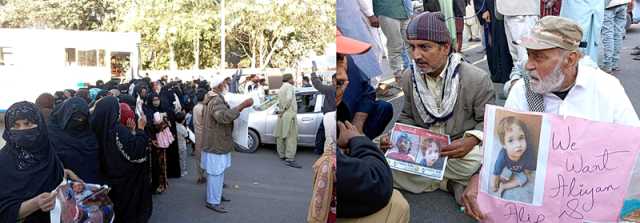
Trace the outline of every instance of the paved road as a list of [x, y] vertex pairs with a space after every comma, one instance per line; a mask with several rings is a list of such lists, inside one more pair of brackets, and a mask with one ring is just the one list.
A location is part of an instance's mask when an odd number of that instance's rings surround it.
[[232, 153], [232, 164], [225, 174], [225, 182], [228, 186], [224, 191], [224, 196], [232, 201], [224, 204], [230, 212], [223, 215], [205, 208], [205, 185], [197, 185], [194, 173], [190, 171], [188, 176], [180, 179], [170, 179], [168, 191], [161, 195], [154, 195], [154, 212], [150, 222], [157, 223], [176, 223], [181, 222], [199, 223], [224, 222], [235, 223], [265, 222], [294, 223], [306, 222], [307, 209], [311, 194], [312, 182], [312, 165], [319, 156], [312, 153], [312, 148], [298, 148], [297, 160], [304, 168], [296, 169], [284, 165], [277, 156], [274, 145], [259, 149], [255, 154]]

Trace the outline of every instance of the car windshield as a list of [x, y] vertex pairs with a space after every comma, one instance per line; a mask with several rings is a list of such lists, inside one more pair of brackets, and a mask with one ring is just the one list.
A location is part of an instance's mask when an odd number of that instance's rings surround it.
[[262, 111], [266, 110], [272, 106], [278, 103], [278, 97], [275, 95], [273, 95], [271, 96], [266, 97], [266, 101], [261, 104], [261, 105], [256, 108], [254, 108], [258, 111]]

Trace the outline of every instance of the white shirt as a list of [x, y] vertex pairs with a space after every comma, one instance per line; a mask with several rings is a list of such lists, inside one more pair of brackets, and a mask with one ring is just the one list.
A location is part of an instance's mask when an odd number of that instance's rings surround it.
[[178, 145], [180, 150], [185, 150], [187, 149], [186, 144], [186, 138], [188, 138], [189, 134], [189, 132], [185, 126], [181, 124], [177, 123], [176, 126], [177, 133], [177, 137]]
[[607, 6], [606, 8], [610, 8], [616, 6], [624, 4], [627, 4], [631, 1], [629, 0], [611, 0]]
[[[569, 92], [564, 100], [552, 93], [543, 94], [545, 108], [545, 112], [556, 114], [563, 116], [571, 116], [596, 121], [636, 126], [640, 126], [640, 121], [628, 97], [618, 79], [600, 70], [581, 64], [578, 67], [578, 72], [575, 85]], [[524, 85], [524, 81], [518, 81], [513, 87], [505, 103], [505, 108], [523, 111], [529, 111]]]

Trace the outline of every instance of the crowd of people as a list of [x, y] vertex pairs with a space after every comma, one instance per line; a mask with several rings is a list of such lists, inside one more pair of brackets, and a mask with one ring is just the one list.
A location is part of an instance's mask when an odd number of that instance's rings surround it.
[[[619, 70], [619, 53], [624, 33], [618, 13], [626, 10], [628, 0], [593, 1], [532, 0], [522, 1], [494, 0], [424, 0], [422, 12], [413, 10], [410, 0], [360, 0], [337, 2], [337, 82], [349, 85], [337, 85], [337, 110], [338, 142], [335, 192], [337, 201], [335, 217], [340, 222], [410, 222], [410, 206], [398, 190], [418, 194], [441, 190], [452, 194], [456, 202], [466, 214], [478, 220], [484, 217], [477, 204], [479, 174], [483, 157], [482, 142], [484, 125], [485, 105], [496, 104], [496, 98], [502, 92], [507, 99], [505, 107], [513, 110], [542, 112], [579, 117], [591, 120], [635, 126], [640, 126], [640, 121], [622, 86], [615, 76]], [[376, 94], [374, 87], [382, 73], [386, 57], [396, 80], [384, 89], [400, 89], [404, 94], [404, 102], [396, 122], [427, 129], [436, 133], [449, 135], [452, 143], [440, 148], [440, 155], [448, 158], [443, 180], [435, 180], [391, 169], [385, 160], [384, 152], [392, 146], [387, 128], [392, 119], [391, 105], [378, 97], [387, 97], [384, 92]], [[486, 71], [466, 61], [460, 46], [464, 19], [477, 18], [482, 28], [480, 36], [489, 67]], [[503, 92], [495, 91], [495, 83], [505, 84]], [[386, 48], [381, 45], [380, 34], [386, 36]], [[358, 14], [363, 19], [348, 19]], [[513, 173], [521, 178], [528, 173]], [[598, 58], [599, 51], [603, 51], [604, 58]]]
[[[221, 203], [230, 201], [222, 195], [224, 185], [224, 171], [231, 166], [230, 152], [237, 146], [233, 138], [234, 123], [242, 111], [264, 100], [268, 95], [264, 79], [257, 75], [247, 75], [241, 83], [241, 72], [232, 76], [216, 75], [209, 81], [199, 79], [191, 81], [170, 80], [165, 76], [154, 82], [147, 77], [122, 83], [116, 80], [105, 83], [101, 81], [90, 87], [41, 94], [33, 103], [25, 101], [13, 104], [5, 113], [3, 140], [7, 142], [0, 152], [0, 176], [8, 182], [0, 185], [0, 222], [48, 222], [49, 212], [54, 206], [55, 194], [51, 192], [65, 179], [93, 184], [108, 185], [116, 222], [148, 222], [152, 213], [152, 194], [161, 194], [171, 189], [168, 179], [184, 177], [190, 168], [196, 170], [198, 184], [206, 184], [206, 207], [220, 213], [228, 212]], [[286, 165], [297, 168], [302, 167], [294, 161], [297, 147], [296, 104], [293, 75], [285, 74], [283, 88], [279, 91], [278, 116], [278, 153]], [[225, 97], [231, 93], [250, 95], [237, 106], [231, 107]], [[194, 156], [195, 163], [190, 163], [190, 154]]]

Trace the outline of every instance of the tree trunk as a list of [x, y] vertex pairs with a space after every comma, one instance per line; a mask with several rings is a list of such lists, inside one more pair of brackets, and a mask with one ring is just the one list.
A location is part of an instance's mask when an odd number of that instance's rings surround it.
[[169, 65], [169, 69], [172, 70], [177, 70], [177, 64], [175, 60], [175, 55], [173, 43], [172, 45], [170, 42], [169, 47], [169, 60], [170, 58]]
[[200, 66], [199, 65], [200, 61], [199, 55], [200, 57], [200, 42], [199, 38], [201, 36], [198, 34], [194, 41], [194, 63], [193, 68], [194, 70], [198, 70]]

